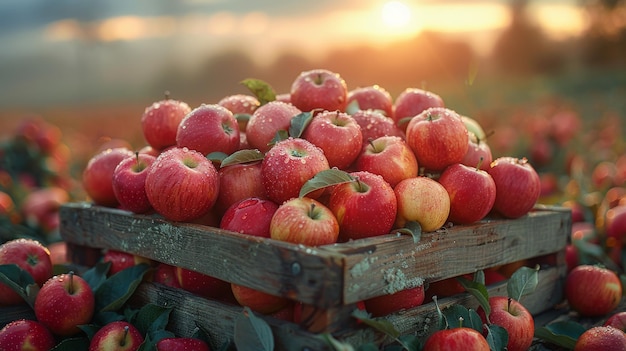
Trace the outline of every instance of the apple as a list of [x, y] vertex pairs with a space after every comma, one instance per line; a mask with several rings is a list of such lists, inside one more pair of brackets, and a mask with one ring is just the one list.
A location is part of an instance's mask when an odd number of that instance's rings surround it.
[[123, 159], [114, 170], [112, 182], [114, 194], [119, 203], [121, 208], [136, 213], [147, 213], [151, 211], [152, 207], [147, 197], [145, 189], [145, 180], [148, 173], [148, 169], [154, 162], [157, 157], [147, 154], [136, 153], [134, 156]]
[[610, 326], [623, 331], [626, 331], [626, 311], [621, 311], [613, 314], [603, 323], [603, 326]]
[[348, 89], [346, 84], [339, 74], [325, 69], [315, 69], [301, 72], [295, 79], [292, 84], [290, 92], [290, 100], [292, 104], [302, 111], [308, 112], [317, 109], [332, 111], [345, 111], [347, 100]]
[[241, 132], [245, 132], [248, 120], [257, 108], [261, 105], [259, 100], [254, 96], [243, 94], [234, 94], [226, 96], [220, 100], [219, 100], [217, 104], [226, 108], [233, 113], [234, 116], [238, 123], [239, 131]]
[[466, 153], [460, 163], [473, 167], [478, 167], [487, 172], [493, 159], [493, 158], [490, 146], [483, 140], [477, 138], [473, 132], [468, 132], [468, 149]]
[[383, 136], [397, 136], [405, 140], [405, 134], [395, 123], [391, 118], [387, 117], [377, 110], [360, 110], [352, 114], [353, 118], [361, 128], [361, 131], [363, 139], [362, 143], [363, 147], [369, 145], [369, 139], [376, 139]]
[[126, 148], [114, 148], [102, 151], [91, 157], [82, 173], [82, 184], [85, 191], [95, 204], [108, 207], [117, 207], [119, 203], [115, 195], [113, 188], [113, 174], [117, 166], [123, 159], [134, 156], [133, 152]]
[[200, 217], [209, 211], [216, 201], [220, 187], [218, 172], [213, 164], [202, 154], [196, 151], [175, 147], [161, 153], [148, 170], [145, 183], [147, 197], [155, 211], [167, 219], [174, 221], [189, 221]]
[[15, 204], [11, 196], [5, 192], [4, 191], [0, 191], [0, 215], [8, 215], [12, 214], [15, 209]]
[[413, 118], [429, 108], [437, 107], [441, 108], [445, 107], [443, 99], [438, 95], [433, 92], [418, 88], [408, 87], [398, 95], [394, 103], [394, 111], [393, 118], [395, 122], [403, 131], [407, 129], [407, 122], [402, 122], [403, 119], [408, 118]]
[[571, 309], [586, 317], [602, 316], [607, 314], [614, 310], [620, 303], [622, 295], [622, 287], [621, 282], [617, 274], [611, 270], [598, 266], [584, 264], [575, 267], [568, 273], [565, 283], [565, 296]]
[[57, 186], [47, 186], [49, 187], [35, 189], [30, 192], [21, 200], [20, 211], [25, 221], [32, 227], [40, 227], [46, 234], [58, 230], [60, 222], [59, 211], [60, 206], [70, 200], [70, 196], [67, 190]]
[[[30, 274], [37, 285], [42, 286], [47, 280], [53, 276], [53, 272], [50, 254], [47, 248], [38, 241], [31, 239], [22, 238], [11, 240], [3, 243], [0, 247], [0, 264], [15, 264], [22, 269]], [[0, 305], [15, 305], [24, 302], [22, 298], [7, 285], [0, 283]]]
[[382, 136], [375, 139], [369, 140], [368, 144], [363, 148], [355, 163], [354, 167], [356, 171], [368, 171], [368, 172], [381, 175], [393, 188], [401, 181], [408, 178], [415, 178], [418, 174], [418, 163], [413, 152], [401, 137], [395, 136]]
[[407, 222], [412, 221], [419, 223], [423, 232], [432, 232], [442, 227], [447, 221], [450, 211], [450, 198], [444, 186], [435, 180], [431, 178], [419, 176], [405, 179], [398, 183], [394, 188], [394, 192], [397, 199], [397, 215], [395, 223], [396, 227], [401, 228], [405, 226]]
[[265, 153], [270, 149], [272, 140], [275, 138], [277, 132], [281, 130], [288, 131], [293, 117], [303, 112], [300, 109], [290, 104], [278, 101], [273, 101], [257, 108], [250, 118], [247, 124], [245, 134], [250, 148], [258, 150]]
[[470, 117], [461, 114], [461, 118], [468, 131], [469, 132], [474, 134], [477, 140], [481, 141], [482, 142], [486, 141], [487, 135], [482, 127], [478, 121]]
[[251, 197], [235, 203], [227, 209], [221, 219], [220, 228], [231, 231], [250, 235], [268, 238], [270, 237], [270, 225], [273, 216], [279, 207], [277, 204], [270, 200]]
[[37, 320], [44, 324], [53, 334], [64, 337], [74, 335], [80, 332], [78, 326], [90, 323], [94, 314], [95, 304], [94, 293], [88, 283], [81, 277], [71, 272], [64, 274], [56, 275], [46, 281], [38, 293], [35, 300], [34, 309]]
[[332, 188], [329, 199], [328, 206], [337, 218], [340, 228], [340, 236], [339, 241], [344, 241], [388, 234], [394, 225], [398, 206], [396, 197], [393, 189], [381, 176], [366, 171], [350, 172], [355, 181], [336, 185]]
[[339, 234], [339, 224], [332, 211], [321, 203], [313, 199], [306, 197], [295, 197], [281, 204], [276, 211], [273, 216], [270, 223], [270, 235], [272, 239], [310, 246], [317, 246], [331, 244], [337, 241]]
[[149, 145], [159, 151], [171, 146], [176, 145], [176, 136], [179, 124], [183, 119], [191, 110], [188, 104], [184, 102], [170, 99], [168, 91], [166, 92], [165, 99], [154, 103], [146, 108], [141, 118], [141, 124], [143, 135]]
[[130, 267], [144, 263], [151, 265], [153, 263], [150, 259], [136, 255], [121, 251], [112, 249], [109, 249], [104, 253], [102, 261], [105, 262], [111, 262], [111, 265], [108, 274], [110, 276]]
[[387, 294], [371, 298], [364, 301], [366, 311], [372, 314], [373, 317], [382, 317], [402, 310], [416, 307], [422, 304], [425, 298], [424, 285], [420, 285], [415, 287], [399, 291], [391, 294]]
[[175, 267], [175, 273], [179, 286], [183, 289], [192, 293], [205, 297], [218, 299], [223, 298], [231, 292], [230, 283], [214, 277], [189, 269], [179, 267]]
[[56, 341], [52, 333], [41, 323], [35, 320], [19, 319], [6, 324], [0, 331], [0, 343], [2, 350], [8, 351], [12, 350], [49, 351], [56, 345]]
[[176, 278], [175, 266], [159, 262], [156, 267], [155, 272], [153, 277], [153, 281], [170, 287], [180, 288], [177, 277]]
[[328, 161], [330, 168], [335, 167], [339, 169], [345, 169], [353, 163], [359, 155], [362, 144], [362, 138], [361, 129], [358, 123], [348, 114], [336, 110], [334, 111], [324, 111], [319, 113], [314, 116], [304, 131], [302, 137], [322, 149]]
[[68, 256], [67, 242], [63, 241], [57, 241], [46, 245], [50, 253], [50, 259], [53, 266], [58, 265], [65, 265], [70, 264], [71, 260]]
[[609, 350], [614, 351], [626, 351], [626, 335], [622, 330], [609, 326], [596, 326], [588, 329], [579, 336], [574, 347], [573, 351], [605, 351]]
[[447, 329], [439, 330], [429, 336], [426, 340], [422, 349], [422, 351], [456, 351], [460, 350], [467, 351], [489, 351], [490, 349], [489, 345], [481, 333], [474, 329], [466, 327], [458, 327]]
[[503, 156], [496, 159], [492, 162], [488, 171], [496, 185], [496, 198], [493, 207], [494, 211], [507, 218], [518, 218], [528, 213], [535, 205], [538, 200], [541, 190], [541, 182], [538, 174], [526, 158], [519, 158]]
[[277, 142], [265, 155], [262, 161], [261, 177], [262, 183], [265, 188], [268, 198], [280, 205], [285, 201], [298, 196], [301, 188], [304, 184], [319, 172], [330, 168], [324, 153], [321, 149], [305, 139], [290, 138]]
[[188, 148], [199, 152], [205, 156], [213, 152], [221, 152], [228, 155], [238, 150], [240, 145], [240, 135], [238, 123], [233, 114], [226, 108], [216, 104], [203, 104], [187, 114], [179, 124], [176, 136], [176, 145], [181, 148]]
[[265, 188], [261, 180], [261, 171], [262, 165], [260, 160], [254, 162], [242, 163], [227, 165], [219, 169], [218, 173], [220, 180], [220, 191], [217, 198], [215, 206], [218, 213], [222, 214], [233, 204], [244, 199], [254, 197], [266, 199], [267, 195]]
[[448, 193], [450, 198], [450, 211], [448, 219], [455, 224], [471, 224], [484, 218], [492, 210], [496, 197], [496, 185], [490, 174], [485, 171], [475, 167], [471, 167], [458, 163], [450, 166], [445, 169], [438, 180]]
[[357, 102], [359, 110], [375, 110], [380, 111], [388, 118], [393, 119], [394, 112], [393, 109], [393, 100], [390, 93], [386, 90], [378, 85], [369, 85], [371, 86], [359, 87], [349, 91], [348, 90], [347, 99], [347, 106], [351, 106], [352, 103]]
[[605, 191], [610, 188], [616, 185], [615, 182], [615, 178], [617, 174], [617, 168], [616, 164], [612, 161], [604, 160], [597, 163], [593, 168], [591, 175], [591, 184], [593, 188], [598, 190]]
[[286, 307], [290, 302], [290, 300], [286, 298], [269, 294], [264, 292], [237, 284], [231, 283], [232, 292], [237, 302], [242, 306], [248, 307], [254, 311], [266, 315], [274, 313]]
[[500, 326], [506, 330], [508, 334], [507, 350], [512, 351], [524, 351], [528, 350], [533, 340], [535, 326], [533, 316], [520, 302], [505, 296], [492, 296], [488, 298], [491, 311], [487, 320], [484, 309], [480, 306], [477, 311], [483, 323], [489, 323]]
[[137, 351], [143, 342], [144, 338], [138, 329], [133, 325], [125, 321], [114, 321], [106, 324], [99, 329], [90, 340], [89, 351]]
[[626, 205], [618, 205], [614, 207], [607, 210], [604, 216], [605, 218], [605, 231], [608, 238], [613, 238], [621, 242], [626, 238]]
[[158, 341], [156, 345], [156, 350], [159, 351], [210, 351], [210, 349], [206, 342], [200, 339], [187, 337], [170, 337], [168, 338], [163, 338]]
[[406, 141], [415, 154], [419, 165], [429, 171], [440, 172], [450, 165], [461, 162], [466, 153], [469, 146], [467, 130], [460, 117], [455, 111], [445, 108], [430, 108], [412, 118], [407, 127], [406, 132]]

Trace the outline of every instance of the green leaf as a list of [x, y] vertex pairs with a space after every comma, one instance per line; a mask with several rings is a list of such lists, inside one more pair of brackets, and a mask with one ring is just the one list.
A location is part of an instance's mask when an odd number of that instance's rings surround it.
[[538, 284], [538, 275], [539, 267], [537, 264], [536, 268], [524, 267], [526, 266], [521, 267], [513, 273], [507, 283], [507, 293], [509, 297], [519, 302], [522, 297], [531, 293], [535, 290]]
[[283, 140], [285, 140], [289, 138], [289, 136], [288, 131], [282, 129], [277, 131], [274, 137], [268, 144], [270, 147]]
[[93, 291], [97, 291], [101, 284], [107, 279], [107, 275], [111, 265], [111, 262], [98, 262], [95, 266], [84, 272], [81, 276], [89, 285]]
[[433, 296], [433, 301], [434, 301], [437, 313], [438, 321], [438, 330], [443, 330], [448, 328], [448, 324], [447, 320], [445, 316], [442, 312], [438, 304], [437, 296]]
[[255, 316], [252, 310], [248, 307], [244, 307], [244, 313], [238, 315], [235, 320], [234, 331], [234, 342], [238, 350], [249, 350], [270, 351], [274, 350], [274, 341], [272, 331], [270, 327], [265, 320]]
[[238, 123], [239, 122], [248, 122], [250, 119], [252, 115], [250, 114], [242, 113], [238, 113], [234, 115], [234, 116]]
[[151, 303], [150, 303], [141, 307], [141, 308], [135, 316], [131, 323], [144, 335], [154, 331], [164, 330], [169, 320], [169, 316], [172, 310], [172, 307], [164, 307]]
[[125, 320], [125, 316], [122, 314], [116, 311], [97, 311], [94, 315], [92, 321], [97, 324], [102, 326], [115, 321]]
[[222, 160], [221, 163], [220, 168], [223, 168], [227, 166], [238, 164], [255, 162], [263, 160], [264, 154], [257, 149], [243, 149], [235, 152], [230, 155]]
[[[77, 327], [84, 332], [89, 340], [91, 340], [92, 339], [94, 334], [101, 328], [101, 325], [93, 324], [88, 324], [86, 325], [78, 325]], [[104, 325], [106, 324], [101, 324]]]
[[149, 268], [149, 264], [143, 263], [125, 269], [113, 275], [101, 284], [95, 292], [96, 306], [96, 311], [101, 312], [116, 311], [120, 309], [132, 295], [139, 284], [140, 284]]
[[206, 156], [207, 159], [212, 162], [217, 162], [221, 163], [224, 159], [228, 157], [229, 155], [223, 152], [215, 151], [216, 152], [212, 152], [207, 155]]
[[483, 270], [479, 270], [475, 272], [473, 276], [473, 281], [480, 284], [485, 285], [485, 275]]
[[387, 320], [383, 319], [372, 319], [367, 312], [362, 310], [357, 309], [352, 312], [352, 316], [358, 319], [363, 323], [377, 330], [394, 339], [395, 339], [401, 334], [397, 330], [392, 323]]
[[373, 343], [371, 342], [368, 343], [360, 345], [357, 347], [357, 351], [379, 351], [379, 347]]
[[34, 302], [38, 291], [38, 287], [33, 278], [28, 271], [24, 270], [16, 264], [5, 264], [0, 266], [0, 282], [6, 285], [10, 288], [29, 304], [31, 308], [34, 308]]
[[249, 78], [241, 81], [241, 83], [249, 89], [255, 96], [259, 101], [261, 105], [263, 105], [269, 102], [276, 100], [276, 94], [274, 90], [271, 85], [264, 81], [259, 79], [253, 79]]
[[409, 235], [413, 237], [413, 241], [416, 245], [421, 239], [422, 230], [421, 226], [419, 222], [413, 221], [408, 221], [403, 228], [395, 229], [397, 230], [392, 231], [392, 233], [398, 233], [402, 235]]
[[423, 346], [422, 343], [421, 339], [419, 338], [415, 335], [409, 334], [405, 334], [407, 335], [401, 335], [398, 339], [403, 346], [409, 351], [417, 351], [421, 350]]
[[289, 135], [290, 137], [299, 138], [301, 137], [305, 130], [312, 120], [314, 111], [310, 111], [308, 112], [303, 112], [293, 117], [290, 122]]
[[354, 115], [356, 112], [360, 111], [360, 108], [358, 100], [354, 99], [346, 106], [345, 112], [350, 115]]
[[332, 168], [334, 169], [323, 170], [319, 172], [312, 178], [306, 181], [300, 190], [299, 197], [304, 197], [310, 193], [315, 191], [321, 189], [334, 185], [355, 181], [355, 178], [351, 176], [348, 172], [341, 170]]
[[494, 324], [486, 325], [487, 330], [487, 334], [486, 339], [490, 347], [490, 350], [495, 351], [505, 351], [507, 346], [509, 337], [507, 331], [502, 327]]
[[535, 329], [535, 337], [549, 343], [568, 349], [573, 349], [580, 335], [586, 331], [585, 327], [576, 322], [570, 321], [559, 321]]
[[413, 117], [405, 117], [398, 120], [397, 125], [399, 127], [403, 127], [404, 125], [409, 123]]
[[324, 340], [336, 351], [354, 351], [354, 348], [349, 344], [343, 343], [334, 338], [331, 334], [327, 333], [325, 333], [321, 335]]
[[474, 329], [481, 333], [483, 329], [483, 324], [479, 316], [475, 310], [466, 308], [466, 307], [458, 304], [454, 304], [443, 310], [442, 312], [448, 322], [448, 328], [466, 327]]
[[485, 285], [479, 282], [469, 280], [463, 277], [457, 277], [457, 279], [467, 292], [476, 298], [479, 304], [483, 309], [488, 319], [490, 313], [489, 296], [488, 291]]
[[51, 349], [51, 351], [69, 351], [84, 350], [88, 350], [90, 342], [87, 337], [74, 337], [72, 338], [67, 338], [60, 341], [56, 346]]

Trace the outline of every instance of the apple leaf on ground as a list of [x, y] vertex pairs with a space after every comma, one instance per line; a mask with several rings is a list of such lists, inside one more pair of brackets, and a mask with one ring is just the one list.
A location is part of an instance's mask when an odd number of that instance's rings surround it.
[[508, 297], [518, 301], [525, 295], [532, 293], [536, 288], [538, 284], [538, 275], [539, 267], [537, 264], [536, 268], [525, 267], [521, 267], [512, 274], [507, 283], [507, 291]]
[[249, 89], [255, 96], [259, 101], [261, 105], [263, 105], [269, 102], [276, 100], [276, 95], [275, 91], [271, 86], [271, 85], [264, 81], [259, 79], [248, 78], [241, 81], [241, 83]]
[[482, 333], [483, 329], [483, 324], [479, 316], [475, 310], [466, 308], [465, 306], [454, 304], [443, 310], [442, 312], [447, 320], [448, 328], [466, 327], [474, 329], [481, 333]]
[[[489, 303], [489, 295], [486, 286], [481, 282], [475, 280], [471, 281], [467, 279], [462, 277], [458, 277], [457, 279], [467, 292], [476, 298], [479, 304], [484, 310], [488, 320], [488, 317], [491, 311]], [[484, 282], [484, 275], [483, 280]]]
[[351, 176], [348, 172], [342, 170], [336, 169], [327, 169], [319, 172], [312, 178], [305, 182], [300, 190], [299, 197], [304, 197], [310, 193], [315, 191], [321, 189], [334, 185], [350, 182], [354, 182], [355, 178]]
[[410, 235], [413, 237], [413, 241], [414, 243], [418, 243], [421, 239], [422, 229], [421, 225], [418, 222], [414, 221], [408, 221], [403, 228], [396, 229], [391, 233], [398, 233], [404, 235]]
[[487, 334], [486, 339], [490, 347], [490, 350], [497, 351], [505, 351], [507, 346], [509, 337], [507, 331], [502, 326], [491, 324], [486, 326], [487, 330]]
[[133, 293], [142, 280], [149, 267], [145, 262], [125, 269], [113, 275], [104, 281], [97, 289], [94, 293], [96, 301], [96, 313], [100, 312], [115, 311], [120, 310]]
[[225, 158], [221, 161], [220, 168], [223, 168], [231, 165], [261, 161], [263, 160], [264, 154], [257, 149], [243, 149], [235, 152]]
[[89, 285], [95, 292], [105, 280], [106, 282], [108, 272], [111, 266], [111, 262], [99, 262], [88, 270], [84, 272], [81, 276]]
[[559, 321], [537, 328], [535, 331], [535, 337], [549, 343], [568, 349], [573, 349], [580, 335], [585, 332], [586, 328], [577, 322], [569, 321]]
[[73, 337], [71, 338], [67, 338], [60, 341], [56, 346], [51, 349], [51, 351], [68, 351], [85, 350], [89, 349], [90, 340], [86, 337]]
[[238, 350], [249, 350], [270, 351], [274, 350], [274, 340], [271, 328], [270, 327], [265, 320], [256, 316], [250, 308], [244, 306], [244, 312], [238, 315], [235, 320], [234, 329], [234, 342]]
[[36, 295], [39, 289], [33, 278], [29, 272], [21, 268], [15, 264], [5, 264], [0, 266], [0, 282], [8, 286], [21, 297], [33, 308]]

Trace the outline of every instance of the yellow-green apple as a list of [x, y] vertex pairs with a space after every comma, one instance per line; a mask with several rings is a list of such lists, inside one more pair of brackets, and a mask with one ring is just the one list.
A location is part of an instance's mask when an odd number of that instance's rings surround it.
[[148, 170], [145, 183], [147, 196], [154, 210], [167, 219], [174, 221], [189, 221], [199, 218], [210, 210], [216, 202], [220, 187], [218, 172], [213, 164], [202, 153], [184, 148], [173, 147], [160, 154]]
[[102, 151], [91, 157], [83, 171], [82, 178], [82, 184], [86, 193], [95, 204], [108, 207], [116, 207], [120, 204], [115, 196], [112, 183], [113, 174], [117, 166], [123, 159], [134, 156], [133, 152], [126, 148], [115, 148]]
[[610, 326], [615, 328], [626, 332], [626, 311], [621, 311], [613, 314], [602, 324], [605, 326]]
[[438, 107], [444, 108], [445, 106], [443, 99], [438, 95], [433, 92], [418, 88], [408, 87], [396, 97], [394, 104], [394, 111], [393, 118], [396, 124], [404, 131], [407, 129], [407, 122], [402, 122], [403, 119], [409, 118], [413, 118], [429, 108]]
[[477, 167], [487, 172], [493, 159], [493, 158], [490, 146], [486, 142], [485, 140], [478, 139], [473, 132], [468, 132], [468, 149], [465, 155], [461, 161], [462, 164], [473, 167]]
[[496, 198], [493, 206], [493, 210], [503, 216], [509, 218], [518, 218], [528, 213], [535, 205], [539, 197], [541, 190], [541, 182], [538, 174], [526, 158], [519, 158], [504, 156], [495, 159], [491, 164], [487, 172], [491, 175], [496, 185]]
[[214, 277], [189, 269], [179, 267], [175, 267], [175, 274], [181, 288], [192, 293], [209, 298], [221, 299], [231, 292], [230, 283]]
[[285, 201], [298, 196], [301, 188], [304, 184], [319, 172], [330, 168], [323, 151], [312, 143], [303, 138], [290, 138], [277, 142], [265, 155], [262, 161], [261, 179], [266, 191], [268, 198], [280, 205]]
[[362, 138], [362, 143], [363, 147], [368, 145], [370, 139], [376, 139], [383, 136], [397, 136], [405, 140], [405, 133], [398, 127], [392, 119], [383, 115], [380, 111], [374, 110], [360, 110], [353, 113], [352, 116], [361, 128]]
[[286, 298], [269, 294], [264, 292], [237, 284], [231, 283], [232, 292], [237, 302], [242, 306], [248, 307], [254, 311], [263, 314], [272, 314], [286, 307], [290, 302], [290, 300]]
[[37, 295], [35, 300], [34, 309], [37, 320], [44, 324], [53, 334], [64, 337], [74, 335], [80, 332], [79, 325], [84, 325], [90, 323], [94, 314], [95, 304], [95, 298], [92, 289], [86, 281], [81, 277], [71, 272], [54, 276], [44, 283]]
[[232, 112], [221, 105], [213, 104], [203, 104], [187, 114], [179, 124], [176, 136], [176, 143], [178, 147], [195, 150], [205, 155], [215, 152], [221, 152], [229, 155], [238, 150], [240, 143], [240, 133], [238, 124]]
[[144, 338], [140, 331], [132, 324], [126, 321], [114, 321], [106, 324], [99, 329], [90, 340], [89, 351], [137, 351], [143, 342]]
[[438, 182], [431, 178], [420, 176], [404, 179], [393, 188], [397, 199], [397, 214], [395, 224], [396, 227], [401, 228], [405, 226], [407, 222], [412, 221], [419, 223], [423, 232], [432, 232], [442, 227], [447, 220], [450, 212], [450, 198], [445, 188]]
[[364, 301], [366, 311], [370, 313], [375, 317], [382, 317], [395, 312], [416, 307], [422, 304], [425, 298], [424, 285], [420, 285], [415, 287], [399, 291], [391, 294], [387, 294], [371, 298]]
[[149, 167], [154, 163], [157, 157], [144, 153], [136, 153], [135, 156], [125, 158], [117, 166], [114, 171], [112, 180], [114, 193], [119, 203], [121, 208], [136, 213], [146, 213], [151, 211], [152, 207], [147, 197], [145, 189], [145, 180], [147, 176]]
[[153, 281], [171, 287], [180, 288], [176, 275], [175, 270], [175, 266], [163, 263], [158, 263], [154, 272]]
[[337, 73], [324, 69], [314, 69], [302, 72], [293, 80], [290, 92], [290, 100], [292, 104], [302, 111], [308, 112], [317, 109], [333, 111], [345, 111], [347, 100], [347, 86], [343, 78]]
[[111, 249], [107, 249], [103, 256], [103, 262], [110, 262], [111, 264], [108, 273], [109, 276], [117, 273], [127, 268], [144, 263], [151, 265], [153, 263], [150, 259], [140, 256], [117, 250]]
[[261, 105], [259, 100], [254, 96], [243, 94], [234, 94], [223, 97], [217, 104], [226, 108], [233, 113], [238, 123], [240, 133], [241, 132], [245, 132], [247, 123], [249, 119], [256, 109]]
[[[22, 269], [30, 274], [37, 285], [42, 286], [48, 279], [52, 277], [53, 273], [49, 250], [38, 241], [31, 239], [21, 238], [4, 242], [0, 247], [0, 264], [15, 264]], [[22, 298], [7, 285], [0, 283], [0, 305], [14, 305], [24, 302]]]
[[502, 327], [507, 331], [508, 337], [507, 350], [512, 351], [527, 351], [533, 341], [535, 325], [533, 316], [519, 301], [505, 296], [491, 296], [488, 300], [491, 312], [490, 311], [488, 319], [482, 306], [477, 309], [477, 312], [481, 318], [483, 324], [488, 323]]
[[394, 224], [397, 211], [397, 200], [393, 189], [381, 176], [365, 171], [349, 173], [356, 181], [335, 185], [330, 194], [328, 206], [337, 218], [340, 228], [340, 236], [339, 241], [345, 241], [381, 235], [389, 234]]
[[335, 110], [336, 111], [322, 111], [314, 116], [304, 131], [302, 137], [322, 149], [328, 161], [330, 168], [335, 167], [339, 169], [346, 169], [355, 161], [359, 154], [362, 144], [362, 138], [361, 129], [359, 125], [351, 116], [346, 113]]
[[406, 141], [415, 154], [419, 165], [428, 171], [437, 172], [441, 172], [448, 166], [456, 163], [460, 163], [467, 152], [469, 146], [467, 130], [461, 119], [459, 114], [450, 109], [441, 107], [437, 108], [430, 108], [412, 118], [407, 127], [406, 132]]
[[489, 351], [490, 348], [488, 343], [481, 333], [474, 329], [466, 327], [459, 327], [455, 328], [445, 329], [437, 331], [429, 336], [426, 340], [422, 349], [422, 351], [456, 351], [460, 350], [467, 351]]
[[441, 174], [438, 181], [445, 188], [449, 195], [450, 199], [450, 213], [448, 219], [455, 224], [468, 224], [473, 223], [482, 219], [492, 210], [496, 196], [496, 185], [489, 173], [480, 169], [458, 163], [448, 166]]
[[347, 95], [347, 106], [351, 106], [352, 103], [357, 102], [359, 110], [377, 110], [382, 112], [387, 117], [393, 119], [393, 100], [390, 93], [379, 85], [371, 85], [369, 86], [359, 87], [349, 91]]
[[354, 167], [356, 171], [368, 171], [368, 172], [381, 175], [393, 188], [401, 181], [408, 178], [415, 178], [418, 174], [418, 163], [413, 152], [401, 137], [395, 136], [382, 136], [375, 139], [369, 140], [368, 144], [362, 149], [355, 163]]
[[609, 326], [596, 326], [588, 329], [579, 336], [574, 347], [573, 351], [626, 351], [626, 335], [622, 330]]
[[481, 141], [485, 141], [487, 137], [487, 135], [482, 127], [478, 121], [470, 117], [463, 115], [460, 116], [465, 125], [467, 130], [475, 135], [477, 139]]
[[19, 351], [49, 351], [56, 345], [56, 341], [52, 333], [41, 323], [35, 320], [19, 319], [6, 324], [0, 331], [0, 349], [6, 351], [10, 351], [14, 350]]
[[279, 206], [271, 200], [251, 197], [239, 201], [230, 206], [225, 212], [220, 221], [220, 228], [231, 231], [249, 235], [270, 238], [270, 225], [273, 216]]
[[281, 204], [275, 212], [270, 223], [270, 236], [272, 239], [310, 246], [315, 246], [331, 244], [337, 241], [339, 234], [339, 224], [332, 211], [324, 205], [316, 200], [306, 197], [295, 197]]
[[202, 340], [197, 338], [183, 337], [167, 337], [159, 340], [156, 344], [156, 350], [159, 351], [210, 351], [210, 349], [206, 342]]
[[144, 138], [148, 144], [157, 150], [162, 150], [171, 146], [176, 145], [176, 136], [179, 124], [183, 119], [191, 110], [188, 104], [182, 101], [174, 100], [169, 98], [168, 93], [166, 93], [165, 99], [154, 103], [146, 108], [141, 118], [141, 125]]
[[579, 265], [574, 268], [568, 273], [565, 283], [565, 296], [571, 309], [586, 317], [601, 316], [605, 315], [613, 311], [620, 303], [622, 296], [622, 287], [621, 282], [617, 274], [613, 271], [603, 267], [592, 265]]
[[261, 161], [242, 163], [227, 165], [222, 167], [217, 171], [220, 179], [220, 191], [216, 201], [215, 208], [219, 214], [223, 214], [229, 207], [235, 203], [244, 199], [253, 197], [262, 198], [267, 198], [266, 190], [261, 180]]
[[248, 144], [250, 148], [258, 150], [265, 153], [270, 149], [272, 140], [275, 138], [277, 132], [281, 130], [288, 131], [293, 117], [303, 112], [291, 104], [278, 101], [272, 101], [256, 109], [250, 118], [247, 124], [245, 133]]

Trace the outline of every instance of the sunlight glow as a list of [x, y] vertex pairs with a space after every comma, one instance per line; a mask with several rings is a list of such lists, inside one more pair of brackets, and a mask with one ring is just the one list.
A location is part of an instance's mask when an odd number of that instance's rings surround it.
[[406, 27], [409, 23], [411, 19], [411, 11], [407, 5], [399, 1], [389, 1], [384, 4], [381, 11], [381, 19], [385, 25], [391, 28], [399, 28]]

